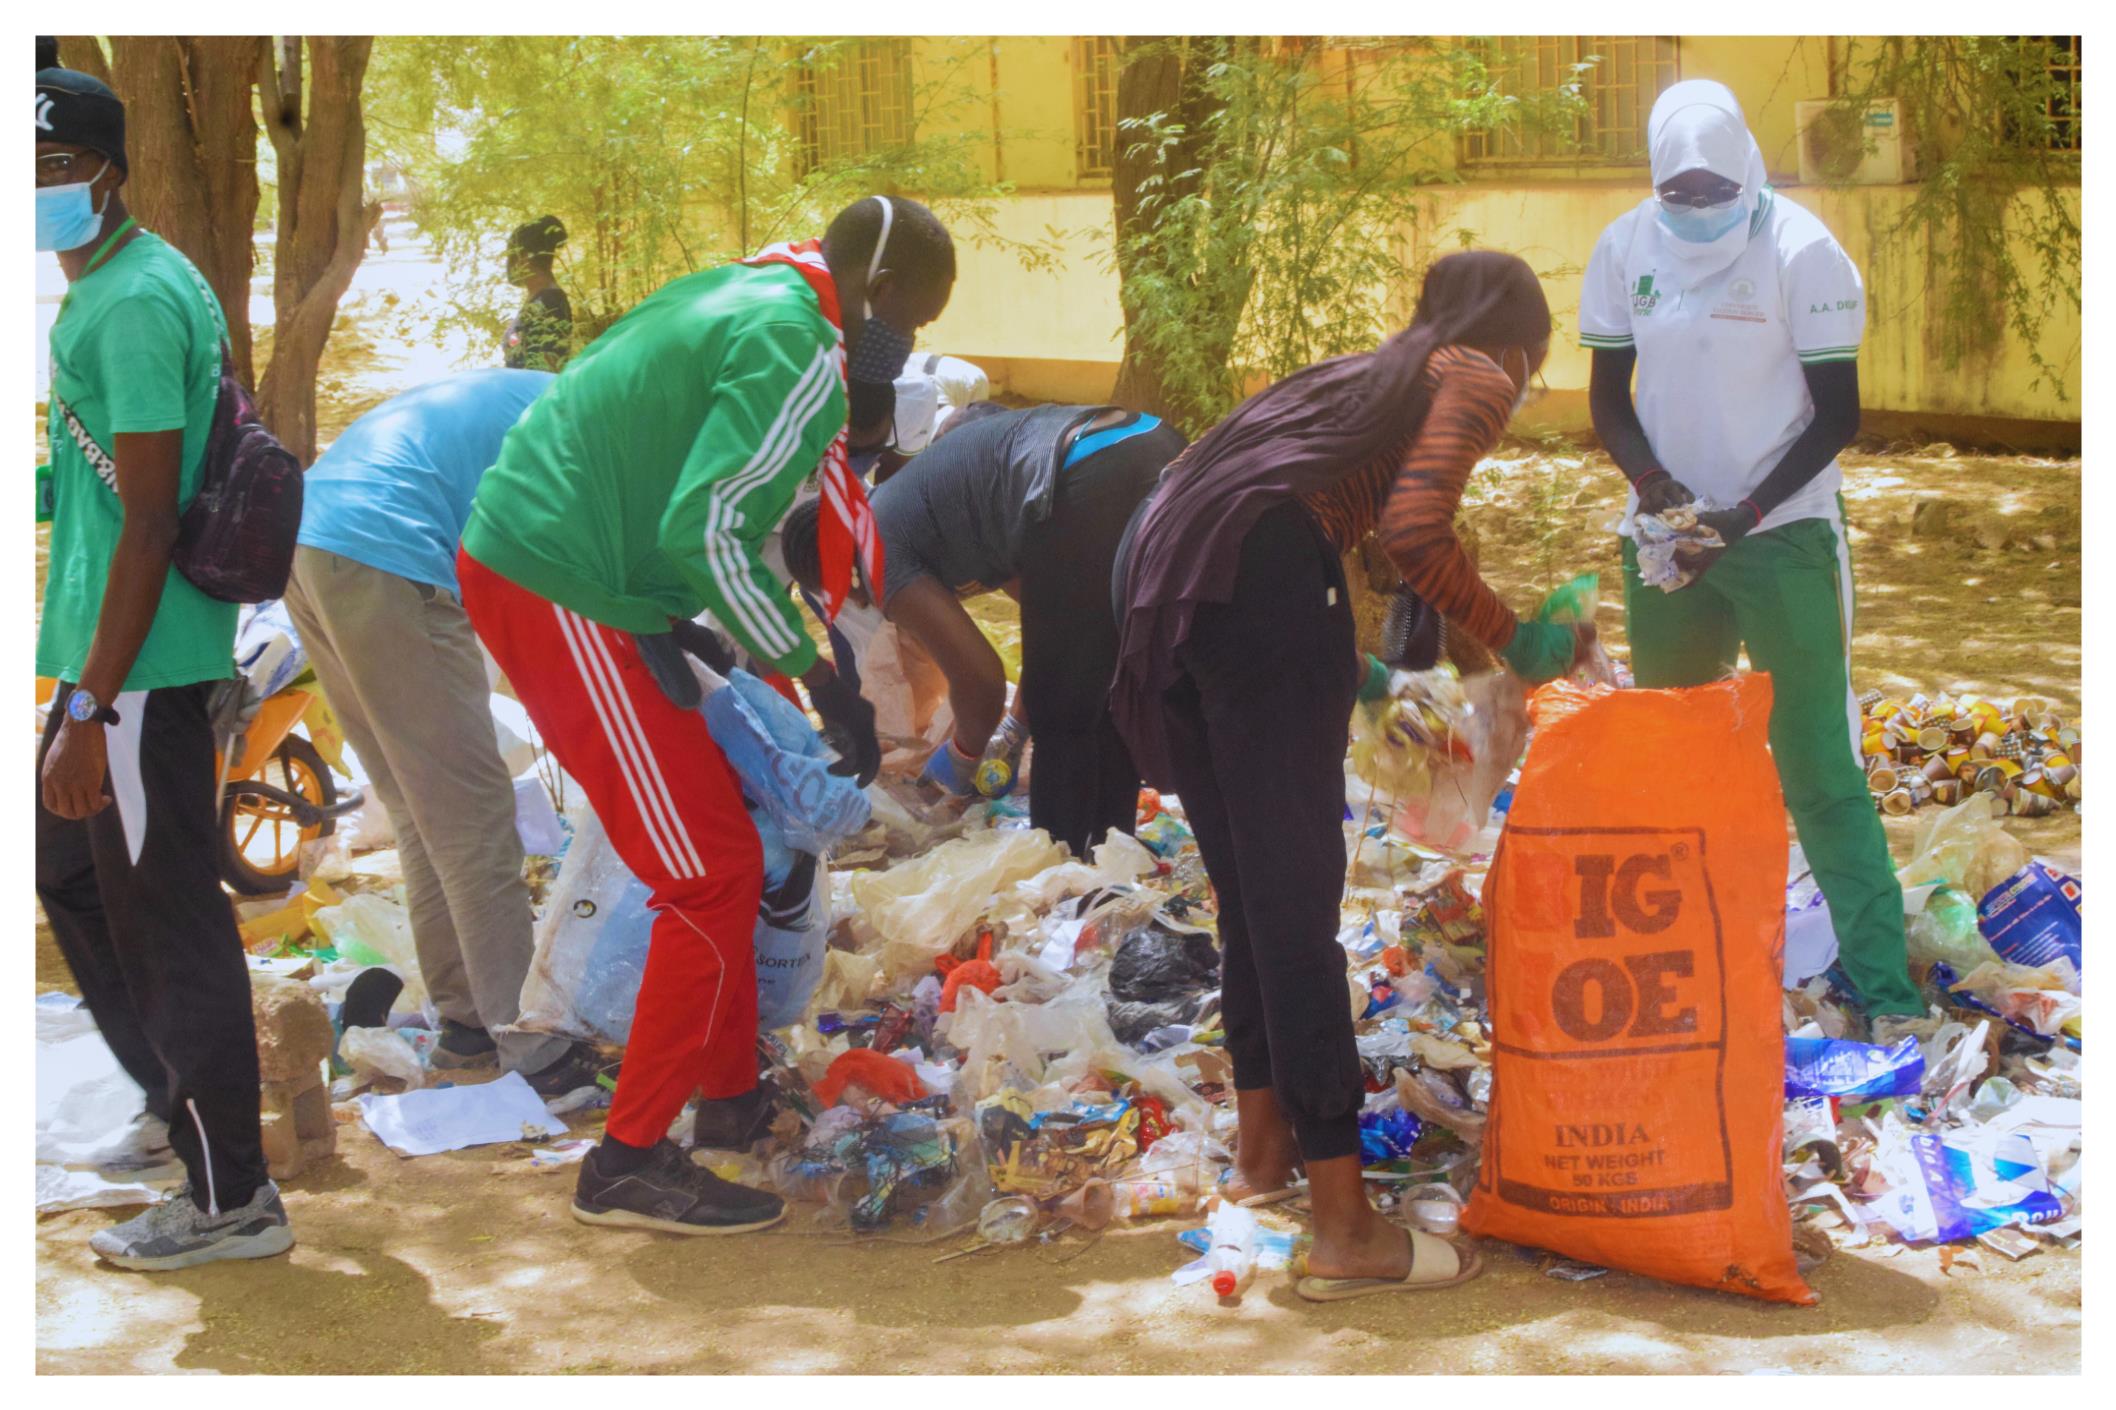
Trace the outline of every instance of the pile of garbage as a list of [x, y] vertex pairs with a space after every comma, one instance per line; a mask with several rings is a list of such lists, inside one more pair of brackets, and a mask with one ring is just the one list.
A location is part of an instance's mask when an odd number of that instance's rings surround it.
[[1870, 690], [1859, 699], [1862, 715], [1862, 749], [1870, 790], [1882, 812], [1903, 816], [1930, 802], [1948, 806], [1982, 794], [1996, 811], [2022, 817], [2043, 817], [2067, 808], [2078, 812], [2082, 796], [2080, 732], [2039, 697], [2020, 697], [2004, 704], [1965, 692], [1895, 699]]
[[[909, 782], [915, 754], [863, 793], [835, 775], [804, 716], [741, 673], [708, 682], [706, 715], [742, 780], [766, 854], [768, 894], [757, 928], [763, 1072], [778, 1114], [754, 1146], [707, 1156], [720, 1175], [777, 1189], [792, 1202], [796, 1231], [965, 1242], [942, 1257], [1090, 1236], [1114, 1223], [1167, 1219], [1192, 1258], [1175, 1277], [1235, 1295], [1261, 1270], [1300, 1268], [1303, 1202], [1242, 1211], [1216, 1198], [1239, 1135], [1220, 1018], [1213, 895], [1179, 798], [1142, 792], [1136, 826], [1079, 859], [1028, 823], [1022, 797], [952, 805]], [[1803, 1246], [1980, 1243], [2010, 1258], [2080, 1239], [2081, 884], [2010, 837], [1982, 795], [1926, 816], [1903, 879], [1911, 957], [1931, 1013], [1877, 1045], [1837, 966], [1827, 907], [1795, 848], [1786, 892], [1784, 1173]], [[1346, 767], [1346, 880], [1338, 938], [1365, 1089], [1360, 1154], [1377, 1205], [1401, 1223], [1451, 1236], [1475, 1183], [1494, 1093], [1483, 896], [1529, 729], [1518, 682], [1442, 669], [1394, 677], [1390, 699], [1358, 716]], [[305, 979], [329, 999], [340, 1036], [333, 1062], [338, 1113], [389, 1140], [407, 1116], [382, 1102], [446, 1094], [428, 1063], [439, 1025], [422, 988], [393, 851], [349, 848], [388, 840], [357, 825], [314, 847], [293, 893], [241, 908], [256, 967]], [[523, 747], [510, 761], [548, 797], [523, 813], [540, 919], [521, 1025], [622, 1047], [646, 951], [646, 899], [579, 796], [533, 746], [533, 730], [496, 704]], [[1895, 765], [1965, 747], [1987, 768], [2007, 738], [2025, 741], [1997, 796], [2016, 799], [2068, 767], [2076, 791], [2077, 736], [2036, 701], [2000, 707], [1964, 695], [1869, 712]], [[536, 1111], [495, 1090], [475, 1116], [521, 1141], [506, 1169], [562, 1170], [589, 1148], [564, 1119], [608, 1104], [607, 1081]], [[1551, 1259], [1553, 1277], [1596, 1277], [1593, 1264]], [[1567, 611], [1592, 619], [1591, 588], [1575, 582]]]

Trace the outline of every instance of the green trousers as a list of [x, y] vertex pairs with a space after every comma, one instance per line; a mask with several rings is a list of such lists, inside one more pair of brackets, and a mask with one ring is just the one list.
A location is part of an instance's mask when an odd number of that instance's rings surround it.
[[1673, 593], [1642, 584], [1632, 541], [1623, 541], [1626, 610], [1633, 672], [1639, 687], [1684, 687], [1708, 683], [1734, 670], [1744, 643], [1754, 669], [1769, 673], [1774, 689], [1769, 741], [1801, 846], [1831, 912], [1843, 967], [1871, 1016], [1925, 1013], [1925, 1005], [1908, 972], [1902, 896], [1882, 826], [1871, 800], [1856, 749], [1848, 661], [1851, 608], [1848, 560], [1841, 557], [1838, 532], [1830, 521], [1809, 518], [1740, 539], [1699, 580]]

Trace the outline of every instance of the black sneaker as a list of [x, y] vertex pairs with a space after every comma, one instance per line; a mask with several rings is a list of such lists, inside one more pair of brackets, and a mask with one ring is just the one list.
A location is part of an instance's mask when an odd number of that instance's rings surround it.
[[431, 1056], [431, 1063], [435, 1068], [457, 1070], [491, 1066], [497, 1062], [496, 1042], [487, 1030], [451, 1020], [443, 1019], [440, 1039]]
[[773, 1089], [762, 1084], [749, 1092], [733, 1098], [700, 1101], [697, 1106], [690, 1145], [691, 1149], [743, 1151], [765, 1137], [777, 1112]]
[[96, 1232], [89, 1241], [94, 1252], [117, 1267], [139, 1271], [167, 1271], [219, 1260], [264, 1258], [284, 1252], [294, 1243], [289, 1221], [276, 1185], [267, 1179], [243, 1206], [214, 1213], [198, 1210], [188, 1182], [136, 1218]]
[[644, 1165], [626, 1174], [609, 1175], [599, 1167], [600, 1146], [582, 1162], [572, 1206], [573, 1217], [584, 1223], [614, 1227], [650, 1229], [685, 1235], [718, 1235], [750, 1232], [776, 1225], [784, 1216], [784, 1203], [777, 1195], [726, 1181], [694, 1163], [672, 1142], [665, 1139], [653, 1146]]
[[522, 1074], [532, 1088], [542, 1097], [559, 1097], [578, 1089], [597, 1085], [598, 1077], [607, 1070], [614, 1075], [617, 1065], [604, 1062], [600, 1053], [593, 1045], [583, 1042], [575, 1042], [557, 1060], [536, 1072]]

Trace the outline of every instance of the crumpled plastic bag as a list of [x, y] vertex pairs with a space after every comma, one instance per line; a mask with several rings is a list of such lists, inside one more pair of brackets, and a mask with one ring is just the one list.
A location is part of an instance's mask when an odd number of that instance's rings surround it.
[[337, 905], [320, 908], [313, 917], [312, 925], [342, 957], [362, 966], [388, 966], [406, 982], [401, 1004], [413, 1007], [424, 1006], [427, 997], [419, 967], [409, 914], [404, 907], [373, 891], [350, 895]]
[[[771, 818], [786, 845], [796, 851], [820, 855], [867, 826], [870, 815], [868, 798], [853, 780], [828, 772], [835, 758], [801, 711], [750, 673], [737, 669], [716, 689], [708, 688], [702, 708], [709, 729], [742, 782], [747, 799]], [[703, 669], [699, 671], [709, 688], [719, 677]]]
[[910, 979], [930, 968], [937, 957], [949, 950], [990, 907], [997, 892], [1065, 860], [1065, 850], [1040, 829], [982, 832], [942, 844], [924, 856], [880, 873], [858, 873], [851, 882], [852, 899], [865, 922], [883, 940], [880, 956], [885, 978], [891, 982]]
[[1907, 1036], [1890, 1046], [1835, 1040], [1817, 1036], [1790, 1035], [1785, 1041], [1785, 1095], [1789, 1098], [1831, 1096], [1860, 1101], [1919, 1095], [1923, 1085], [1926, 1065], [1918, 1039]]
[[[1350, 760], [1354, 774], [1394, 808], [1394, 830], [1412, 841], [1443, 850], [1464, 849], [1486, 826], [1494, 799], [1519, 760], [1527, 729], [1524, 686], [1509, 671], [1488, 672], [1462, 678], [1449, 666], [1425, 672], [1394, 672], [1389, 697], [1353, 711]], [[1366, 799], [1354, 799], [1354, 817], [1364, 817]]]
[[[586, 815], [572, 841], [535, 929], [535, 949], [523, 986], [516, 1028], [618, 1044], [627, 1042], [650, 946], [653, 917], [648, 886], [633, 876], [592, 814]], [[761, 809], [751, 816], [766, 844], [767, 886], [752, 933], [753, 962], [758, 992], [760, 1028], [768, 1030], [796, 1022], [825, 974], [826, 949], [832, 916], [829, 876], [825, 862], [789, 852]], [[774, 853], [785, 855], [784, 875], [775, 880], [768, 873]]]
[[382, 1076], [403, 1082], [408, 1090], [424, 1087], [428, 1074], [427, 1066], [413, 1042], [396, 1030], [384, 1027], [355, 1027], [345, 1030], [338, 1045], [338, 1056], [359, 1075]]
[[1133, 932], [1118, 948], [1109, 969], [1107, 1015], [1113, 1032], [1125, 1043], [1135, 1045], [1155, 1028], [1187, 1023], [1197, 1019], [1206, 996], [1219, 990], [1221, 954], [1211, 935], [1202, 931], [1183, 931], [1161, 924], [1150, 924]]
[[1997, 962], [1986, 963], [1947, 986], [1951, 993], [1971, 996], [2015, 1025], [2044, 1036], [2080, 1035], [2083, 1001], [2078, 993], [2080, 978], [2068, 961], [2060, 959], [2055, 964], [2037, 969]]
[[1923, 907], [1906, 925], [1906, 947], [1910, 959], [1922, 962], [1942, 961], [1961, 973], [2000, 959], [1978, 930], [1978, 906], [1966, 892], [1943, 884], [1927, 898]]
[[2027, 865], [2030, 859], [2027, 849], [1991, 816], [1991, 796], [1978, 794], [1950, 808], [1929, 811], [1923, 816], [1913, 845], [1913, 860], [1898, 871], [1898, 880], [1905, 889], [1934, 882], [1946, 882], [1975, 897], [1983, 897]]

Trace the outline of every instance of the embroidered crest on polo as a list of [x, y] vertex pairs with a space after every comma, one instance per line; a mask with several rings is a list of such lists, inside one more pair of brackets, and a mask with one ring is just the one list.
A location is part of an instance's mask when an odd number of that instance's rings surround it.
[[1655, 274], [1647, 273], [1640, 276], [1632, 294], [1631, 303], [1633, 316], [1642, 317], [1650, 315], [1658, 305], [1661, 295], [1655, 287]]

